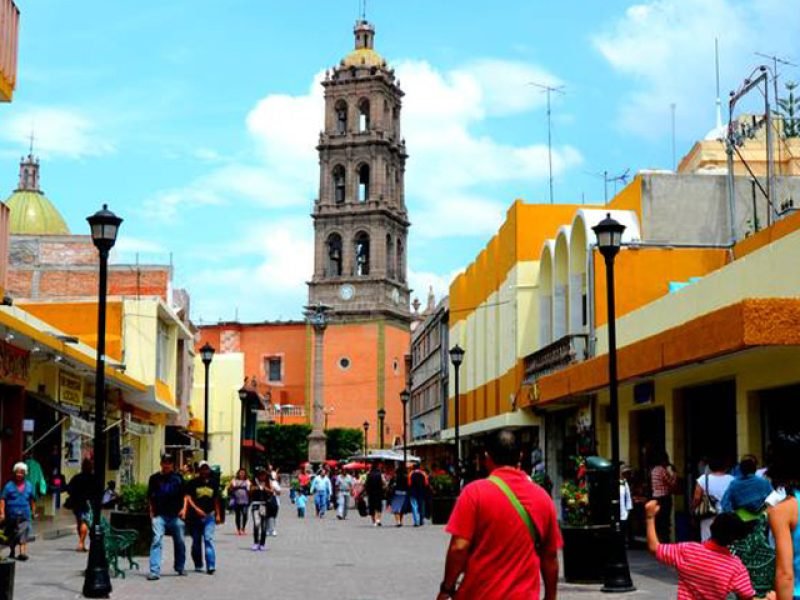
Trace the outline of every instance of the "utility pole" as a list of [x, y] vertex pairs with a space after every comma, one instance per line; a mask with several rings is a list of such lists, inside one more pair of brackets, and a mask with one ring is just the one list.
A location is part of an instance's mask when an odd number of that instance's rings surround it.
[[549, 200], [552, 205], [554, 202], [552, 159], [552, 137], [551, 114], [551, 92], [555, 92], [563, 95], [563, 85], [557, 86], [551, 86], [530, 81], [530, 85], [534, 86], [546, 93], [547, 114], [548, 134], [548, 157], [549, 179]]

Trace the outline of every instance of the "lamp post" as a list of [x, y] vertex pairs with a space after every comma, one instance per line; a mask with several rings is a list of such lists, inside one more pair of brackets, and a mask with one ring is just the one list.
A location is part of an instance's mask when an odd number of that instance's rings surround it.
[[379, 423], [379, 445], [380, 449], [384, 449], [384, 424], [386, 415], [386, 411], [384, 408], [380, 408], [377, 412], [377, 415]]
[[209, 451], [209, 372], [211, 363], [215, 353], [215, 349], [207, 342], [200, 348], [201, 359], [204, 366], [205, 375], [204, 390], [204, 450], [203, 454], [204, 460], [208, 461]]
[[400, 397], [403, 408], [403, 462], [405, 467], [407, 464], [407, 425], [408, 421], [407, 414], [407, 408], [410, 398], [410, 391], [406, 388], [400, 393]]
[[601, 591], [615, 593], [626, 592], [635, 590], [630, 574], [625, 544], [620, 521], [620, 496], [619, 492], [620, 472], [619, 423], [616, 341], [614, 271], [614, 260], [620, 249], [625, 226], [615, 220], [607, 212], [607, 217], [592, 228], [597, 237], [597, 247], [605, 259], [607, 298], [609, 387], [612, 460], [614, 484], [611, 490], [612, 495], [611, 504], [612, 509], [610, 547], [607, 554], [604, 572], [604, 585]]
[[245, 384], [238, 392], [241, 407], [240, 410], [240, 448], [239, 467], [244, 468], [244, 445], [246, 430], [246, 408], [249, 394], [246, 386], [247, 380], [245, 380]]
[[104, 205], [101, 210], [87, 218], [91, 232], [92, 240], [99, 253], [98, 330], [95, 387], [94, 460], [94, 483], [92, 499], [93, 522], [90, 547], [83, 587], [83, 596], [89, 598], [104, 598], [109, 596], [112, 590], [105, 550], [105, 541], [101, 521], [102, 499], [105, 481], [106, 461], [105, 404], [106, 400], [105, 387], [105, 356], [108, 260], [110, 251], [114, 246], [122, 219], [118, 217]]
[[363, 423], [364, 437], [364, 454], [365, 458], [367, 457], [368, 447], [368, 437], [369, 423], [370, 422], [366, 421]]
[[315, 336], [314, 349], [314, 374], [313, 397], [312, 430], [308, 437], [308, 461], [313, 464], [318, 464], [324, 462], [326, 457], [326, 436], [324, 432], [324, 422], [325, 416], [324, 412], [323, 383], [324, 370], [323, 353], [324, 348], [323, 343], [324, 332], [328, 324], [327, 313], [331, 308], [320, 303], [305, 307], [305, 314], [308, 321], [313, 327]]
[[460, 490], [461, 484], [461, 454], [459, 428], [460, 415], [459, 414], [460, 395], [459, 384], [459, 371], [466, 351], [457, 344], [449, 350], [451, 361], [454, 367], [454, 409], [455, 431], [456, 461], [456, 474]]

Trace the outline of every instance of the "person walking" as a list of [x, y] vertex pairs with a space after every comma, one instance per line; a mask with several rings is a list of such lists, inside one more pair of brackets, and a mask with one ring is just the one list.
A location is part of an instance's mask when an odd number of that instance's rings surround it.
[[347, 518], [349, 506], [349, 499], [353, 491], [355, 482], [353, 476], [348, 472], [343, 470], [336, 476], [337, 488], [338, 492], [337, 496], [336, 511], [337, 519], [343, 520]]
[[246, 534], [246, 529], [248, 517], [249, 501], [249, 490], [252, 484], [247, 477], [247, 473], [244, 468], [240, 468], [229, 484], [228, 491], [235, 514], [236, 535], [242, 536]]
[[250, 510], [252, 514], [253, 540], [252, 551], [265, 551], [266, 547], [268, 508], [268, 504], [273, 495], [269, 475], [267, 471], [264, 467], [256, 467], [255, 475], [255, 479], [251, 485], [249, 493], [250, 499]]
[[186, 516], [183, 478], [174, 470], [174, 458], [166, 453], [161, 459], [161, 470], [149, 477], [147, 494], [153, 534], [150, 552], [148, 581], [160, 580], [163, 539], [165, 534], [172, 536], [174, 549], [174, 569], [179, 576], [185, 575], [185, 545], [184, 541], [185, 527], [184, 520]]
[[766, 499], [772, 491], [772, 484], [765, 478], [756, 475], [758, 469], [755, 457], [749, 455], [742, 458], [738, 467], [738, 476], [731, 481], [721, 500], [721, 508], [723, 512], [735, 512], [743, 508], [752, 513], [761, 513], [765, 508]]
[[783, 499], [768, 508], [768, 520], [775, 542], [776, 555], [775, 590], [777, 600], [792, 600], [800, 597], [800, 434], [779, 433], [771, 448], [771, 459], [768, 465], [767, 474], [776, 490], [783, 490]]
[[413, 524], [414, 528], [424, 524], [425, 505], [429, 483], [427, 475], [420, 467], [420, 463], [414, 463], [409, 478], [409, 498]]
[[401, 465], [396, 471], [390, 482], [389, 488], [391, 492], [389, 500], [392, 512], [394, 516], [396, 527], [403, 527], [403, 515], [407, 512], [408, 496], [408, 476], [405, 466]]
[[72, 477], [67, 486], [68, 499], [67, 503], [75, 518], [78, 541], [77, 552], [87, 552], [86, 541], [92, 513], [90, 503], [94, 484], [93, 465], [90, 459], [86, 458], [82, 460], [80, 472]]
[[673, 498], [677, 481], [677, 476], [666, 451], [658, 451], [654, 457], [654, 467], [651, 472], [651, 498], [657, 501], [660, 507], [656, 521], [656, 526], [659, 538], [667, 541], [671, 540], [671, 530]]
[[[35, 515], [35, 491], [33, 486], [26, 478], [28, 471], [27, 464], [18, 461], [13, 468], [13, 478], [6, 483], [0, 494], [0, 520], [4, 525], [4, 530], [10, 551], [10, 557], [20, 561], [27, 561], [29, 557], [27, 552], [32, 520]], [[19, 547], [19, 554], [15, 554], [17, 546]]]
[[210, 576], [216, 572], [215, 528], [217, 524], [221, 523], [221, 501], [219, 485], [212, 475], [211, 468], [207, 461], [201, 460], [198, 466], [198, 475], [186, 484], [183, 511], [186, 515], [192, 539], [191, 553], [195, 572], [203, 572], [203, 560], [205, 556], [205, 570]]
[[[709, 600], [727, 598], [729, 594], [735, 594], [736, 598], [750, 600], [756, 597], [748, 572], [738, 557], [732, 555], [727, 547], [746, 536], [749, 527], [734, 513], [725, 513], [716, 517], [711, 525], [711, 537], [705, 542], [661, 543], [658, 537], [656, 526], [656, 518], [661, 508], [656, 500], [650, 500], [645, 506], [647, 525], [647, 538], [648, 550], [663, 564], [674, 567], [678, 572], [678, 599], [688, 599]], [[771, 593], [767, 598], [775, 598]]]
[[381, 471], [379, 462], [375, 460], [372, 464], [365, 481], [365, 491], [367, 495], [368, 509], [369, 514], [372, 520], [373, 526], [377, 527], [382, 526], [381, 518], [382, 520], [383, 503], [386, 485], [383, 475]]
[[[437, 600], [452, 598], [463, 600], [479, 598], [486, 600], [499, 600], [507, 598], [540, 598], [540, 583], [544, 583], [544, 600], [556, 600], [558, 574], [558, 550], [562, 545], [555, 504], [543, 489], [532, 482], [526, 473], [516, 468], [521, 456], [521, 451], [511, 430], [500, 430], [488, 438], [485, 459], [490, 478], [473, 481], [462, 489], [445, 530], [451, 537], [446, 559], [445, 569]], [[456, 584], [463, 573], [461, 584]]]
[[318, 518], [324, 518], [332, 491], [331, 482], [328, 476], [327, 468], [323, 467], [318, 474], [314, 478], [311, 483], [311, 491], [314, 497], [316, 511]]
[[282, 489], [279, 482], [277, 470], [272, 469], [268, 464], [267, 471], [272, 495], [267, 504], [267, 535], [273, 537], [277, 536], [276, 524], [280, 506], [280, 497]]
[[[718, 457], [713, 457], [708, 461], [709, 472], [701, 475], [697, 478], [692, 503], [693, 511], [702, 511], [702, 506], [709, 506], [711, 514], [697, 514], [700, 519], [701, 543], [711, 539], [711, 524], [716, 516], [721, 510], [721, 501], [734, 477], [726, 472], [724, 461]], [[704, 495], [709, 500], [704, 503]]]

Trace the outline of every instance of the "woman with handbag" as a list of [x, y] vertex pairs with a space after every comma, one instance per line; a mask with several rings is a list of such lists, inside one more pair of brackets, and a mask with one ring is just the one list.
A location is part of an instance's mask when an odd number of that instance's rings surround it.
[[241, 468], [237, 471], [235, 478], [231, 480], [228, 490], [230, 501], [230, 507], [235, 511], [236, 531], [237, 535], [245, 535], [248, 515], [248, 507], [250, 502], [249, 491], [251, 484], [247, 477], [247, 473], [245, 469]]
[[711, 538], [711, 524], [716, 516], [720, 511], [720, 502], [734, 478], [726, 472], [724, 463], [720, 458], [716, 457], [708, 461], [709, 473], [701, 474], [696, 481], [692, 505], [694, 516], [700, 520], [701, 541], [705, 542]]
[[250, 510], [252, 514], [253, 538], [254, 542], [251, 549], [254, 551], [262, 551], [266, 550], [266, 542], [268, 517], [270, 510], [269, 506], [274, 500], [274, 495], [269, 475], [267, 471], [262, 467], [256, 467], [255, 474], [255, 479], [251, 485], [249, 493], [250, 501]]

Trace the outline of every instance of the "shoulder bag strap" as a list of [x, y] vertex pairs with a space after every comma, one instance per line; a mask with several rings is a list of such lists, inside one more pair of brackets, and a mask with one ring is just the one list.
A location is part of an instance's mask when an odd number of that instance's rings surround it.
[[539, 532], [529, 514], [517, 497], [507, 484], [507, 483], [497, 476], [492, 475], [488, 479], [500, 489], [508, 499], [517, 512], [528, 529], [537, 554], [540, 554], [541, 546], [541, 540]]

